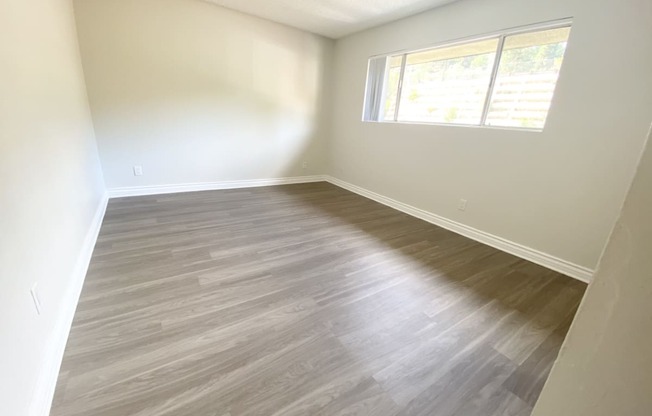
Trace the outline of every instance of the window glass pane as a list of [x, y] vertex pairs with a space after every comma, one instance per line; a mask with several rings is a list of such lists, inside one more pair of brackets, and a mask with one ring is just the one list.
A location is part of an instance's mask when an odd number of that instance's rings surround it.
[[567, 27], [516, 35], [506, 37], [486, 124], [493, 126], [536, 128], [543, 128], [552, 99], [565, 51], [571, 28]]
[[410, 54], [407, 59], [398, 117], [399, 121], [410, 121], [467, 124], [480, 124], [494, 62], [498, 39], [491, 39], [482, 41]]
[[400, 55], [389, 58], [388, 65], [388, 73], [386, 87], [386, 99], [383, 116], [383, 121], [394, 121], [398, 88], [403, 57], [404, 56]]

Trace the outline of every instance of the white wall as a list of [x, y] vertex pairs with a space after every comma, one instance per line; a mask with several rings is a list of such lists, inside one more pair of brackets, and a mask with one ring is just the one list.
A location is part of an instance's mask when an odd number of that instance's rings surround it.
[[593, 282], [589, 287], [557, 361], [534, 410], [533, 416], [646, 416], [652, 413], [652, 309], [650, 301], [652, 293], [652, 141], [650, 139], [619, 220], [613, 232]]
[[[56, 362], [56, 347], [61, 323], [70, 307], [70, 297], [75, 285], [74, 281], [76, 265], [94, 215], [104, 196], [104, 189], [84, 83], [71, 1], [67, 0], [3, 0], [0, 4], [0, 317], [0, 414], [19, 416], [30, 414], [27, 407], [43, 399], [41, 393], [36, 391], [40, 376], [47, 373], [48, 366]], [[29, 292], [35, 281], [38, 285], [43, 309], [40, 316], [36, 314]]]
[[[333, 42], [324, 38], [200, 1], [182, 0], [76, 0], [75, 10], [90, 102], [106, 181], [109, 188], [131, 187], [287, 177], [325, 173], [326, 155], [325, 97], [326, 63], [330, 61]], [[135, 178], [131, 169], [135, 165], [143, 165], [144, 176]], [[307, 169], [301, 168], [304, 161], [308, 163]]]
[[[633, 173], [652, 114], [652, 3], [648, 0], [464, 0], [434, 10], [338, 40], [335, 49], [333, 123], [330, 161], [332, 174], [338, 178], [394, 199], [584, 267], [594, 268], [617, 216]], [[369, 56], [405, 49], [418, 48], [445, 41], [570, 16], [574, 17], [574, 25], [547, 126], [543, 133], [445, 126], [361, 123], [367, 63]], [[469, 200], [466, 212], [457, 211], [457, 205], [460, 198]]]

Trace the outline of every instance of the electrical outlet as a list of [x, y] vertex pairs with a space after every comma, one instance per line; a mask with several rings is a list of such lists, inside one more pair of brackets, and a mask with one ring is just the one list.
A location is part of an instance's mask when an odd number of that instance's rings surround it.
[[458, 209], [461, 211], [466, 211], [468, 201], [465, 199], [460, 199], [458, 206]]
[[143, 176], [143, 170], [142, 166], [138, 165], [137, 165], [133, 167], [134, 176]]
[[38, 290], [38, 283], [35, 283], [30, 290], [31, 295], [37, 314], [40, 315], [41, 313], [41, 304], [38, 293], [37, 288]]
[[306, 161], [305, 160], [302, 164], [302, 168], [305, 169], [307, 169], [308, 165], [308, 162]]

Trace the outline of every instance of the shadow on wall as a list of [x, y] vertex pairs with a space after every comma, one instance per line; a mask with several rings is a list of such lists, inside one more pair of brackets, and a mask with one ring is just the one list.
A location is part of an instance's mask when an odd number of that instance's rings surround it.
[[[80, 39], [98, 141], [109, 187], [268, 178], [323, 173], [323, 144], [325, 124], [324, 63], [331, 41], [205, 3], [180, 0], [155, 1], [151, 0], [105, 2], [90, 0], [75, 3]], [[146, 175], [142, 178], [133, 178], [131, 165], [143, 165]], [[308, 171], [302, 168], [303, 161], [308, 162]]]

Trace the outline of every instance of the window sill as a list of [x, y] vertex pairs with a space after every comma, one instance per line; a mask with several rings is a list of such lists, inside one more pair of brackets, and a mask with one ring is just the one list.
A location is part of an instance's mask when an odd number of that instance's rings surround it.
[[500, 130], [518, 131], [523, 132], [539, 133], [543, 132], [543, 128], [527, 128], [523, 127], [501, 126], [476, 125], [466, 124], [444, 123], [431, 122], [393, 121], [378, 121], [362, 120], [363, 123], [383, 124], [404, 125], [422, 125], [431, 126], [454, 127], [460, 127], [477, 129]]

